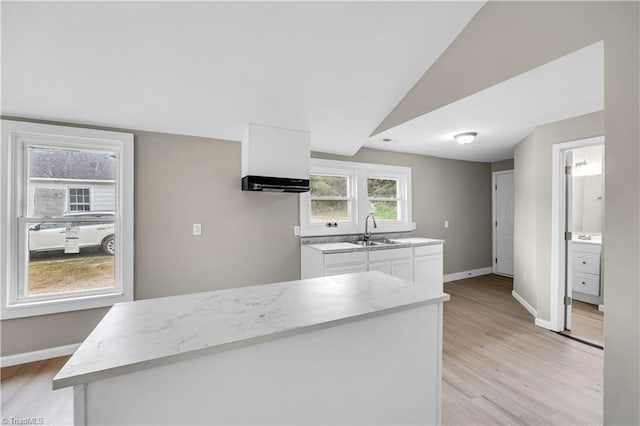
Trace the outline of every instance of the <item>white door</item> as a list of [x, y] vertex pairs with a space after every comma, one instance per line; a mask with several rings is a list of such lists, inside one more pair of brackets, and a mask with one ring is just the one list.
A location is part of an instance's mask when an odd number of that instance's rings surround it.
[[573, 221], [573, 178], [572, 174], [573, 154], [571, 150], [564, 151], [565, 177], [565, 197], [563, 201], [565, 205], [565, 274], [564, 278], [565, 282], [565, 298], [563, 302], [565, 309], [565, 330], [571, 330], [572, 326], [572, 306], [571, 302], [572, 296], [572, 281], [570, 275], [570, 267], [571, 257], [570, 242], [567, 238], [567, 232], [571, 232], [574, 226]]
[[495, 195], [494, 200], [495, 206], [494, 210], [495, 214], [494, 222], [495, 230], [495, 271], [497, 274], [513, 276], [514, 260], [514, 192], [513, 171], [496, 173], [495, 178]]

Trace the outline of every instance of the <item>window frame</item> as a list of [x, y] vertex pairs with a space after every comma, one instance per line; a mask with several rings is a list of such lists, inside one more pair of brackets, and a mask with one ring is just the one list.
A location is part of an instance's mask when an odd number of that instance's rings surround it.
[[[2, 144], [0, 148], [0, 164], [2, 171], [0, 178], [0, 198], [7, 207], [0, 212], [0, 273], [3, 279], [1, 287], [0, 319], [6, 319], [33, 316], [110, 306], [119, 302], [133, 300], [133, 229], [134, 213], [133, 134], [8, 120], [2, 120]], [[69, 218], [37, 218], [28, 216], [28, 150], [30, 146], [43, 146], [61, 149], [74, 149], [115, 152], [120, 158], [116, 175], [116, 203], [113, 222], [118, 248], [115, 261], [115, 288], [72, 292], [36, 296], [20, 297], [20, 291], [24, 288], [26, 269], [28, 265], [28, 224], [38, 220], [42, 222], [69, 222]], [[78, 218], [72, 222], [104, 221], [104, 218]]]
[[321, 159], [312, 158], [310, 164], [310, 175], [349, 175], [353, 183], [349, 189], [353, 191], [352, 207], [353, 216], [349, 222], [338, 222], [338, 227], [327, 227], [325, 223], [311, 222], [310, 193], [300, 193], [300, 236], [315, 236], [344, 235], [364, 233], [365, 224], [364, 222], [369, 210], [369, 203], [367, 178], [376, 178], [393, 179], [398, 181], [398, 220], [382, 219], [377, 222], [378, 227], [374, 229], [374, 233], [395, 232], [404, 232], [416, 229], [412, 221], [411, 188], [411, 168], [400, 166]]
[[[67, 201], [66, 205], [68, 213], [77, 212], [91, 212], [93, 209], [93, 191], [91, 186], [68, 185], [66, 188], [66, 193]], [[86, 205], [88, 204], [89, 210], [71, 210], [71, 190], [79, 190], [79, 189], [88, 191], [89, 203], [82, 203], [81, 205]], [[76, 202], [75, 205], [80, 205], [80, 204]]]
[[[357, 229], [357, 215], [358, 208], [356, 200], [357, 186], [356, 175], [352, 169], [342, 167], [339, 164], [313, 165], [315, 159], [311, 159], [310, 175], [331, 176], [347, 177], [347, 197], [312, 198], [310, 192], [302, 193], [301, 198], [300, 210], [302, 217], [303, 211], [307, 221], [300, 233], [311, 233], [314, 235], [333, 235], [343, 233], [352, 232]], [[317, 199], [336, 200], [345, 198], [348, 203], [348, 210], [350, 215], [349, 220], [337, 221], [337, 227], [328, 227], [326, 222], [315, 222], [311, 221], [311, 199]], [[303, 207], [302, 199], [306, 197]]]

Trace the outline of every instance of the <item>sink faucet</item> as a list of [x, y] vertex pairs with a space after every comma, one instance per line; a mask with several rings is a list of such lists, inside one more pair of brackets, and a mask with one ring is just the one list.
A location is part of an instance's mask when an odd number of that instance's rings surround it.
[[371, 236], [371, 232], [368, 229], [369, 218], [373, 219], [373, 224], [374, 228], [377, 228], [377, 224], [375, 218], [372, 214], [369, 214], [365, 219], [365, 231], [363, 239], [365, 241], [369, 241]]

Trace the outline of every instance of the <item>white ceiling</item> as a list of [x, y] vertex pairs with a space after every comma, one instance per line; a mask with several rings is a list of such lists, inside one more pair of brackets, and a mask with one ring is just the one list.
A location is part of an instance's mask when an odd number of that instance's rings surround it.
[[[448, 158], [489, 162], [513, 158], [513, 147], [530, 133], [535, 126], [601, 110], [604, 108], [604, 57], [603, 44], [599, 42], [494, 86], [448, 105], [372, 137], [365, 146], [381, 149], [422, 154]], [[474, 142], [468, 145], [458, 145], [453, 138], [456, 133], [476, 131], [479, 135]], [[380, 142], [384, 138], [390, 138], [393, 142]]]
[[16, 116], [235, 140], [240, 140], [248, 122], [312, 131], [312, 149], [352, 155], [365, 143], [373, 130], [466, 25], [485, 2], [382, 2], [184, 3], [79, 2], [59, 3], [2, 3], [2, 115]]

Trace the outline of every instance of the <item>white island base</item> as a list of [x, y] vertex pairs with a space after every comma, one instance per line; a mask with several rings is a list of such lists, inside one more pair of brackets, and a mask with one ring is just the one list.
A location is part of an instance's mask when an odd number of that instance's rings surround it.
[[[441, 293], [430, 300], [370, 312], [351, 318], [288, 331], [276, 338], [271, 334], [253, 338], [250, 344], [232, 344], [208, 354], [180, 354], [179, 360], [167, 363], [166, 359], [146, 361], [144, 367], [131, 364], [80, 377], [84, 383], [74, 384], [75, 424], [128, 424], [287, 425], [322, 424], [326, 425], [365, 424], [439, 424], [441, 417], [442, 302], [449, 298]], [[338, 310], [363, 308], [351, 297], [346, 297]], [[380, 273], [371, 272], [357, 275], [374, 274], [394, 283], [403, 281]], [[74, 381], [70, 375], [62, 380]]]

